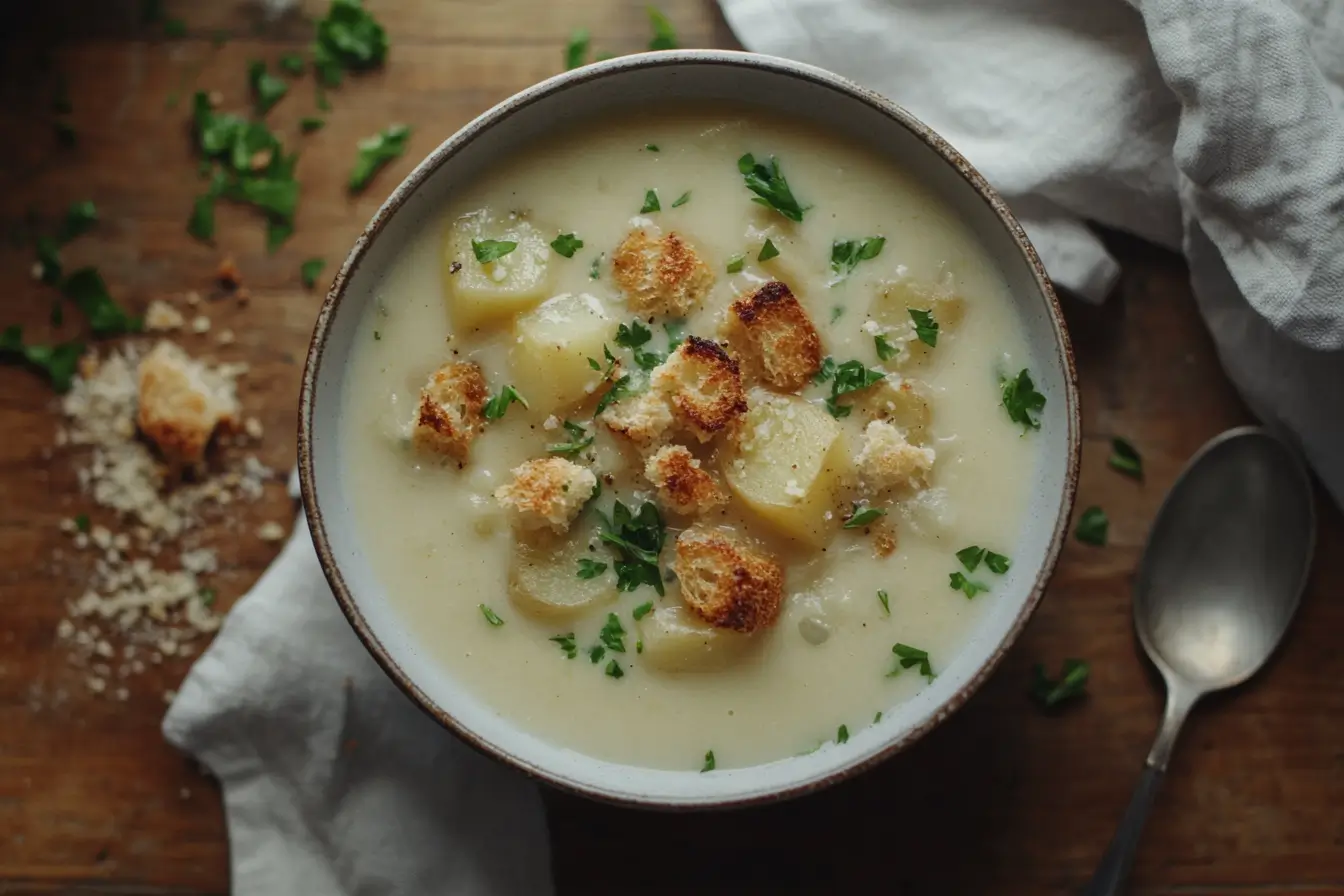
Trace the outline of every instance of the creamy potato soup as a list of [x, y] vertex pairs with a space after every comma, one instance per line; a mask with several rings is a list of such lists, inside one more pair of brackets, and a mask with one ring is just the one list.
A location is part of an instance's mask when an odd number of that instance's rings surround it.
[[1001, 275], [954, 214], [897, 166], [819, 131], [739, 108], [707, 107], [590, 122], [506, 160], [456, 195], [438, 222], [404, 246], [369, 308], [347, 376], [343, 456], [365, 548], [395, 607], [431, 654], [505, 718], [548, 740], [603, 759], [666, 769], [726, 768], [767, 762], [844, 740], [917, 692], [954, 659], [1011, 566], [1036, 450], [1033, 368]]

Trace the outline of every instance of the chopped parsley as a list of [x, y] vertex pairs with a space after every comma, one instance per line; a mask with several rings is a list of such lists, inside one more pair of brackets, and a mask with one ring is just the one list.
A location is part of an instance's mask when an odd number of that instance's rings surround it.
[[256, 112], [259, 116], [263, 116], [288, 93], [288, 84], [281, 78], [268, 72], [265, 63], [260, 60], [254, 60], [249, 63], [248, 74], [248, 81], [251, 88]]
[[209, 608], [213, 606], [217, 598], [217, 593], [215, 589], [209, 588], [203, 588], [198, 591], [198, 597], [202, 606]]
[[315, 132], [321, 129], [326, 124], [323, 118], [315, 116], [306, 116], [300, 119], [300, 129], [306, 134]]
[[579, 249], [583, 248], [584, 244], [583, 240], [579, 238], [572, 232], [558, 235], [550, 244], [551, 248], [558, 254], [566, 258], [572, 258]]
[[1011, 565], [1009, 558], [1005, 556], [992, 551], [986, 551], [984, 561], [987, 568], [992, 572], [999, 575], [1005, 574]]
[[877, 597], [883, 608], [886, 615], [890, 616], [889, 595], [885, 590], [877, 590]]
[[590, 279], [597, 280], [600, 278], [601, 268], [601, 261], [604, 256], [600, 254], [600, 255], [594, 258], [590, 267]]
[[837, 322], [843, 315], [845, 311], [844, 306], [837, 305], [832, 308], [830, 316], [830, 322], [833, 323]]
[[91, 529], [91, 524], [90, 519], [87, 514], [81, 513], [74, 518], [74, 523], [78, 531], [87, 534]]
[[574, 633], [570, 632], [562, 635], [556, 635], [547, 640], [557, 644], [568, 659], [574, 659], [577, 655], [577, 646]]
[[821, 362], [818, 372], [813, 377], [812, 382], [819, 385], [831, 380], [834, 378], [838, 369], [833, 357], [827, 355]]
[[99, 272], [90, 266], [73, 272], [60, 287], [66, 299], [75, 304], [88, 320], [93, 334], [97, 336], [116, 335], [138, 331], [142, 328], [142, 321], [130, 315], [113, 300]]
[[68, 208], [57, 234], [57, 241], [62, 244], [66, 243], [82, 235], [92, 229], [98, 220], [98, 216], [95, 204], [89, 199], [72, 203]]
[[409, 126], [402, 124], [395, 124], [378, 133], [359, 141], [357, 145], [357, 158], [349, 178], [348, 187], [350, 192], [355, 193], [365, 188], [376, 173], [384, 166], [404, 153], [411, 131]]
[[24, 343], [21, 328], [15, 325], [0, 331], [0, 362], [11, 362], [24, 364], [43, 374], [59, 394], [69, 390], [76, 372], [79, 360], [85, 350], [83, 343], [75, 341], [46, 345]]
[[831, 255], [831, 267], [837, 278], [837, 282], [849, 276], [861, 261], [874, 259], [882, 250], [885, 244], [885, 237], [876, 236], [855, 240], [833, 241]]
[[864, 503], [855, 503], [852, 512], [842, 525], [842, 529], [856, 529], [865, 527], [886, 514], [886, 510], [870, 506]]
[[660, 147], [655, 144], [650, 143], [645, 145], [644, 149], [652, 153], [656, 153], [660, 152]]
[[385, 29], [364, 9], [360, 0], [332, 0], [327, 16], [318, 22], [316, 40], [312, 48], [314, 65], [321, 86], [336, 87], [342, 82], [343, 70], [359, 71], [373, 68], [382, 64], [386, 58], [388, 43]]
[[585, 29], [580, 28], [573, 31], [565, 47], [563, 59], [565, 70], [573, 70], [587, 63], [590, 50], [590, 33]]
[[592, 664], [597, 665], [605, 655], [606, 651], [605, 647], [599, 644], [591, 647], [587, 650], [587, 654]]
[[893, 645], [892, 652], [897, 656], [897, 663], [887, 677], [896, 677], [904, 670], [917, 667], [919, 673], [931, 681], [934, 677], [928, 655], [926, 651], [900, 643]]
[[306, 260], [300, 265], [300, 272], [302, 281], [305, 287], [310, 289], [315, 286], [317, 279], [325, 265], [325, 259], [317, 257]]
[[608, 568], [608, 564], [588, 558], [580, 558], [577, 562], [578, 569], [577, 573], [577, 577], [581, 579], [593, 579], [605, 572]]
[[879, 334], [874, 337], [876, 351], [878, 356], [879, 360], [884, 361], [890, 360], [898, 355], [900, 351], [899, 347], [891, 344], [884, 336]]
[[624, 677], [625, 672], [615, 658], [610, 660], [605, 668], [605, 673], [607, 676], [618, 680]]
[[642, 347], [652, 339], [652, 332], [643, 324], [636, 319], [631, 325], [620, 324], [614, 341], [620, 346], [630, 349], [635, 362], [642, 370], [652, 370], [664, 361], [665, 357], [655, 352], [646, 351]]
[[36, 254], [42, 282], [51, 285], [59, 283], [62, 273], [62, 267], [59, 257], [59, 244], [52, 237], [40, 237], [36, 244]]
[[1095, 546], [1104, 546], [1107, 542], [1109, 523], [1108, 517], [1100, 507], [1090, 506], [1084, 510], [1080, 517], [1075, 530], [1075, 536], [1078, 541]]
[[1112, 451], [1108, 461], [1109, 466], [1119, 472], [1137, 479], [1142, 479], [1143, 475], [1142, 459], [1136, 448], [1124, 438], [1116, 437], [1112, 439]]
[[[551, 444], [547, 446], [547, 452], [554, 455], [575, 457], [594, 443], [594, 436], [587, 433], [586, 429], [580, 424], [565, 420], [562, 425], [571, 437], [569, 442]], [[581, 560], [580, 565], [585, 562]]]
[[671, 206], [673, 208], [677, 208], [687, 203], [691, 197], [691, 191], [687, 191], [672, 202]]
[[756, 260], [763, 262], [779, 256], [779, 251], [771, 239], [767, 238], [762, 246]]
[[648, 601], [634, 608], [632, 615], [637, 622], [653, 611], [653, 601]]
[[1012, 421], [1023, 425], [1024, 429], [1040, 429], [1039, 413], [1046, 403], [1045, 396], [1036, 391], [1028, 370], [1024, 368], [1014, 377], [1001, 379], [1002, 403]]
[[849, 733], [846, 725], [841, 724], [837, 730], [836, 743], [839, 744], [843, 744], [847, 742], [849, 738]]
[[493, 262], [515, 251], [518, 245], [516, 241], [502, 240], [480, 240], [472, 239], [471, 244], [474, 256], [479, 263], [484, 264]]
[[753, 201], [774, 209], [785, 217], [796, 222], [802, 222], [805, 211], [810, 207], [802, 206], [793, 195], [790, 186], [780, 170], [776, 157], [771, 157], [768, 165], [757, 163], [753, 155], [748, 153], [738, 159], [738, 168], [748, 189], [756, 195]]
[[483, 603], [479, 603], [478, 606], [487, 623], [493, 627], [499, 627], [504, 625], [504, 620], [497, 615], [492, 609]]
[[1090, 670], [1089, 663], [1080, 659], [1065, 659], [1059, 679], [1050, 679], [1042, 664], [1036, 664], [1033, 669], [1030, 693], [1033, 699], [1044, 709], [1052, 709], [1064, 702], [1085, 696]]
[[614, 613], [609, 613], [606, 621], [599, 633], [599, 640], [606, 649], [614, 653], [625, 653], [626, 649], [624, 641], [625, 631], [618, 616]]
[[968, 572], [973, 572], [980, 564], [986, 552], [985, 548], [973, 545], [956, 552], [956, 556]]
[[716, 760], [713, 750], [709, 750], [705, 754], [702, 767], [700, 771], [703, 773], [709, 772], [715, 770], [716, 766]]
[[281, 56], [278, 61], [279, 68], [289, 74], [295, 76], [301, 75], [304, 71], [305, 67], [305, 62], [303, 57], [299, 54], [289, 53]]
[[936, 347], [938, 338], [939, 326], [933, 317], [931, 311], [925, 311], [914, 309], [909, 309], [909, 313], [915, 328], [916, 334], [919, 340], [930, 347]]
[[831, 393], [825, 402], [825, 406], [832, 416], [838, 419], [848, 416], [852, 410], [850, 406], [838, 404], [838, 400], [841, 396], [866, 389], [874, 385], [886, 376], [885, 372], [867, 368], [859, 361], [853, 360], [837, 365], [832, 361], [829, 371], [824, 360], [819, 377], [824, 373], [828, 373], [831, 381]]
[[686, 321], [683, 318], [664, 322], [663, 327], [668, 339], [668, 352], [670, 353], [676, 350], [685, 340], [687, 333]]
[[661, 206], [656, 191], [652, 189], [646, 191], [643, 205], [640, 210], [640, 214], [647, 214], [661, 211]]
[[745, 261], [745, 254], [739, 254], [730, 258], [726, 266], [726, 272], [732, 274], [742, 272]]
[[506, 385], [501, 389], [500, 393], [487, 401], [483, 410], [483, 417], [488, 420], [497, 420], [502, 418], [510, 405], [516, 402], [522, 404], [525, 409], [529, 407], [527, 402], [512, 385]]
[[636, 642], [636, 653], [641, 655], [644, 651], [644, 645], [642, 639], [638, 639]]
[[678, 45], [675, 30], [667, 16], [654, 6], [648, 6], [648, 14], [653, 33], [649, 46], [649, 50], [665, 50], [676, 49]]
[[622, 558], [615, 563], [619, 591], [633, 591], [643, 584], [651, 585], [661, 597], [666, 592], [658, 564], [666, 533], [664, 523], [655, 504], [647, 501], [634, 514], [623, 502], [616, 500], [610, 517], [599, 514], [601, 521], [599, 536], [602, 541], [617, 548]]
[[883, 716], [883, 712], [879, 711], [874, 715], [873, 724], [876, 724], [880, 722]]
[[627, 374], [612, 381], [610, 387], [599, 400], [594, 410], [594, 417], [598, 416], [609, 406], [628, 397], [634, 389], [631, 376]]
[[951, 589], [961, 591], [968, 599], [972, 599], [978, 594], [989, 590], [988, 586], [970, 579], [960, 572], [952, 572], [949, 577], [949, 584]]

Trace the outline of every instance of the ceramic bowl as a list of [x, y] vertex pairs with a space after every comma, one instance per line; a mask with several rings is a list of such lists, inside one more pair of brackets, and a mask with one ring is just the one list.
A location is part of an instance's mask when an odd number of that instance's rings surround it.
[[[363, 643], [396, 683], [424, 710], [473, 747], [547, 782], [600, 799], [669, 808], [734, 806], [806, 793], [858, 773], [912, 744], [966, 702], [1000, 661], [1036, 608], [1060, 551], [1072, 505], [1079, 459], [1078, 405], [1071, 353], [1057, 301], [1035, 251], [1005, 204], [968, 162], [935, 133], [893, 103], [822, 69], [739, 51], [671, 51], [625, 57], [577, 69], [530, 87], [476, 118], [439, 146], [397, 187], [353, 246], [319, 313], [301, 388], [299, 455], [303, 497], [317, 553], [337, 599]], [[373, 299], [375, 287], [407, 236], [434, 219], [456, 189], [504, 155], [540, 140], [566, 122], [649, 99], [670, 100], [730, 100], [809, 120], [843, 137], [869, 145], [933, 189], [969, 225], [1005, 277], [1027, 338], [1039, 389], [1049, 397], [1042, 420], [1038, 466], [1028, 471], [1030, 502], [1012, 567], [963, 649], [927, 688], [836, 748], [757, 766], [704, 773], [643, 768], [606, 762], [546, 742], [498, 715], [417, 647], [415, 634], [393, 609], [362, 548], [342, 470], [338, 421], [352, 347], [362, 312]]]

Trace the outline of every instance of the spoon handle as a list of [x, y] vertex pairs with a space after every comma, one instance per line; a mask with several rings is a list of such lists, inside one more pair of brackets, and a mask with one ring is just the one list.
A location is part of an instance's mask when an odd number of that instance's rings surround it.
[[1134, 859], [1143, 829], [1164, 774], [1163, 770], [1147, 763], [1114, 836], [1090, 883], [1084, 891], [1083, 896], [1114, 896], [1121, 893]]

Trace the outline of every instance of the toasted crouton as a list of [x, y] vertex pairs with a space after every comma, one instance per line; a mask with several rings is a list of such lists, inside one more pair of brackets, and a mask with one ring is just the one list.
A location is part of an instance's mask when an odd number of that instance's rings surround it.
[[683, 515], [693, 515], [703, 513], [727, 502], [728, 496], [710, 473], [701, 468], [700, 461], [692, 456], [688, 449], [679, 445], [670, 445], [662, 448], [647, 459], [645, 466], [645, 474], [649, 481], [657, 487], [659, 500], [670, 510]]
[[714, 283], [714, 275], [693, 249], [676, 232], [670, 232], [660, 238], [641, 228], [631, 232], [615, 250], [612, 260], [613, 277], [626, 295], [628, 305], [634, 312], [683, 316], [701, 303]]
[[138, 365], [138, 426], [155, 444], [170, 463], [187, 466], [196, 464], [203, 460], [206, 448], [217, 427], [237, 426], [238, 404], [232, 382], [214, 372], [173, 343], [162, 340]]
[[749, 633], [768, 627], [777, 619], [781, 608], [783, 592], [783, 570], [775, 560], [723, 531], [693, 526], [678, 537], [676, 545], [676, 568], [684, 602], [693, 613], [714, 626]]
[[743, 351], [751, 356], [759, 367], [762, 377], [767, 384], [781, 391], [794, 392], [806, 385], [820, 369], [822, 360], [821, 340], [811, 320], [787, 285], [778, 280], [767, 283], [752, 293], [735, 301], [730, 308], [730, 313], [743, 337]]
[[479, 433], [484, 421], [482, 411], [487, 398], [487, 387], [479, 366], [470, 362], [450, 362], [436, 370], [422, 389], [412, 434], [413, 444], [421, 450], [465, 460], [472, 442]]
[[738, 364], [717, 343], [690, 335], [651, 375], [651, 388], [667, 396], [676, 419], [704, 442], [736, 422], [748, 409]]
[[494, 497], [509, 515], [512, 523], [520, 530], [533, 530], [548, 527], [557, 532], [564, 532], [592, 496], [597, 479], [591, 470], [560, 457], [547, 457], [528, 461], [513, 470], [513, 480], [495, 490]]
[[934, 449], [909, 444], [900, 430], [886, 421], [873, 420], [864, 429], [862, 449], [854, 460], [865, 484], [871, 488], [882, 489], [905, 485], [916, 487], [920, 485], [935, 461]]
[[640, 448], [647, 448], [661, 443], [674, 424], [672, 408], [665, 395], [652, 390], [613, 404], [603, 411], [599, 418], [612, 431], [628, 439]]

